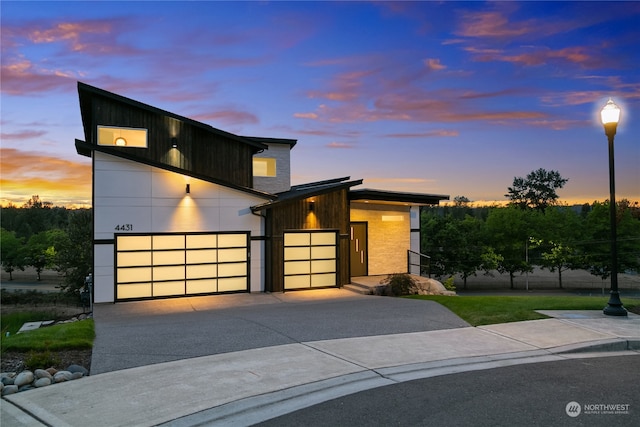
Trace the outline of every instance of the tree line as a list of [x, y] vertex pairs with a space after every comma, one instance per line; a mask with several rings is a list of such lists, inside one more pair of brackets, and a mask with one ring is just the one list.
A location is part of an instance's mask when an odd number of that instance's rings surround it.
[[[577, 207], [561, 206], [555, 191], [567, 182], [558, 172], [540, 169], [522, 178], [516, 177], [506, 196], [510, 200], [507, 207], [486, 207], [472, 208], [468, 199], [463, 196], [455, 197], [453, 206], [424, 208], [421, 213], [421, 252], [430, 256], [430, 273], [439, 277], [460, 274], [466, 287], [468, 278], [482, 272], [496, 271], [509, 274], [511, 289], [515, 275], [530, 272], [537, 266], [558, 274], [558, 285], [562, 289], [562, 272], [579, 268], [605, 280], [611, 275], [609, 201], [592, 203]], [[637, 202], [622, 200], [616, 203], [617, 213], [618, 272], [640, 272], [640, 208]]]
[[14, 271], [34, 267], [39, 281], [41, 272], [45, 269], [57, 270], [63, 278], [62, 291], [74, 292], [83, 286], [85, 277], [91, 272], [93, 253], [92, 226], [92, 209], [69, 209], [54, 206], [49, 202], [43, 202], [35, 195], [21, 207], [10, 205], [1, 209], [0, 222], [0, 260], [3, 270], [9, 274], [12, 281]]

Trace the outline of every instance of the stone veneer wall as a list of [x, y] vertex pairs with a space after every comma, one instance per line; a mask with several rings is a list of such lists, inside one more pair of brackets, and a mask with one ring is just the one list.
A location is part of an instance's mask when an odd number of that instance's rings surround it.
[[353, 203], [351, 205], [350, 220], [356, 222], [368, 222], [368, 275], [380, 275], [407, 272], [407, 252], [410, 248], [411, 243], [410, 234], [411, 229], [410, 212], [410, 207], [367, 203]]
[[276, 177], [260, 177], [254, 176], [253, 181], [253, 188], [270, 193], [276, 193], [290, 190], [290, 154], [291, 146], [288, 144], [275, 144], [267, 144], [269, 149], [263, 152], [255, 154], [254, 157], [259, 158], [272, 158], [276, 159]]

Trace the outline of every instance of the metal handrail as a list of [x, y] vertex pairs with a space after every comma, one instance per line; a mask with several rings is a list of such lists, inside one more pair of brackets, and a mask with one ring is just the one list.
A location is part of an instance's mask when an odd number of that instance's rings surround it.
[[[417, 252], [408, 249], [407, 254], [407, 264], [408, 268], [407, 269], [410, 274], [413, 272], [411, 266], [418, 267], [418, 275], [423, 276], [425, 272], [427, 277], [431, 278], [430, 267], [430, 263], [431, 257], [427, 255]], [[417, 255], [418, 257], [418, 263], [412, 263], [412, 254]], [[426, 259], [426, 264], [422, 262]]]

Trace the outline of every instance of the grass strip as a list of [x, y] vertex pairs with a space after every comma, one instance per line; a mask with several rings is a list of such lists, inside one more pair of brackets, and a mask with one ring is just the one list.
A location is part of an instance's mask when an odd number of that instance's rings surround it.
[[[473, 326], [477, 326], [531, 320], [542, 319], [548, 317], [535, 312], [535, 310], [601, 310], [607, 305], [608, 297], [560, 296], [434, 296], [411, 295], [406, 298], [430, 300], [435, 301], [443, 305]], [[628, 308], [639, 304], [629, 304]]]
[[9, 351], [51, 351], [92, 348], [95, 335], [93, 319], [85, 319], [87, 320], [44, 327], [38, 329], [17, 334], [12, 334], [8, 337], [3, 334], [0, 347], [2, 352]]

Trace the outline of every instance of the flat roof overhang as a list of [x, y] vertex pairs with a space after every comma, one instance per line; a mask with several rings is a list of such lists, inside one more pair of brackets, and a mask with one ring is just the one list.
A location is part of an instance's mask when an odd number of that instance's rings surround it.
[[353, 190], [349, 191], [349, 200], [356, 202], [374, 202], [383, 204], [406, 205], [422, 206], [433, 205], [438, 205], [440, 200], [449, 200], [450, 195], [442, 195], [419, 193], [413, 193], [389, 191], [369, 189], [361, 189], [359, 190]]

